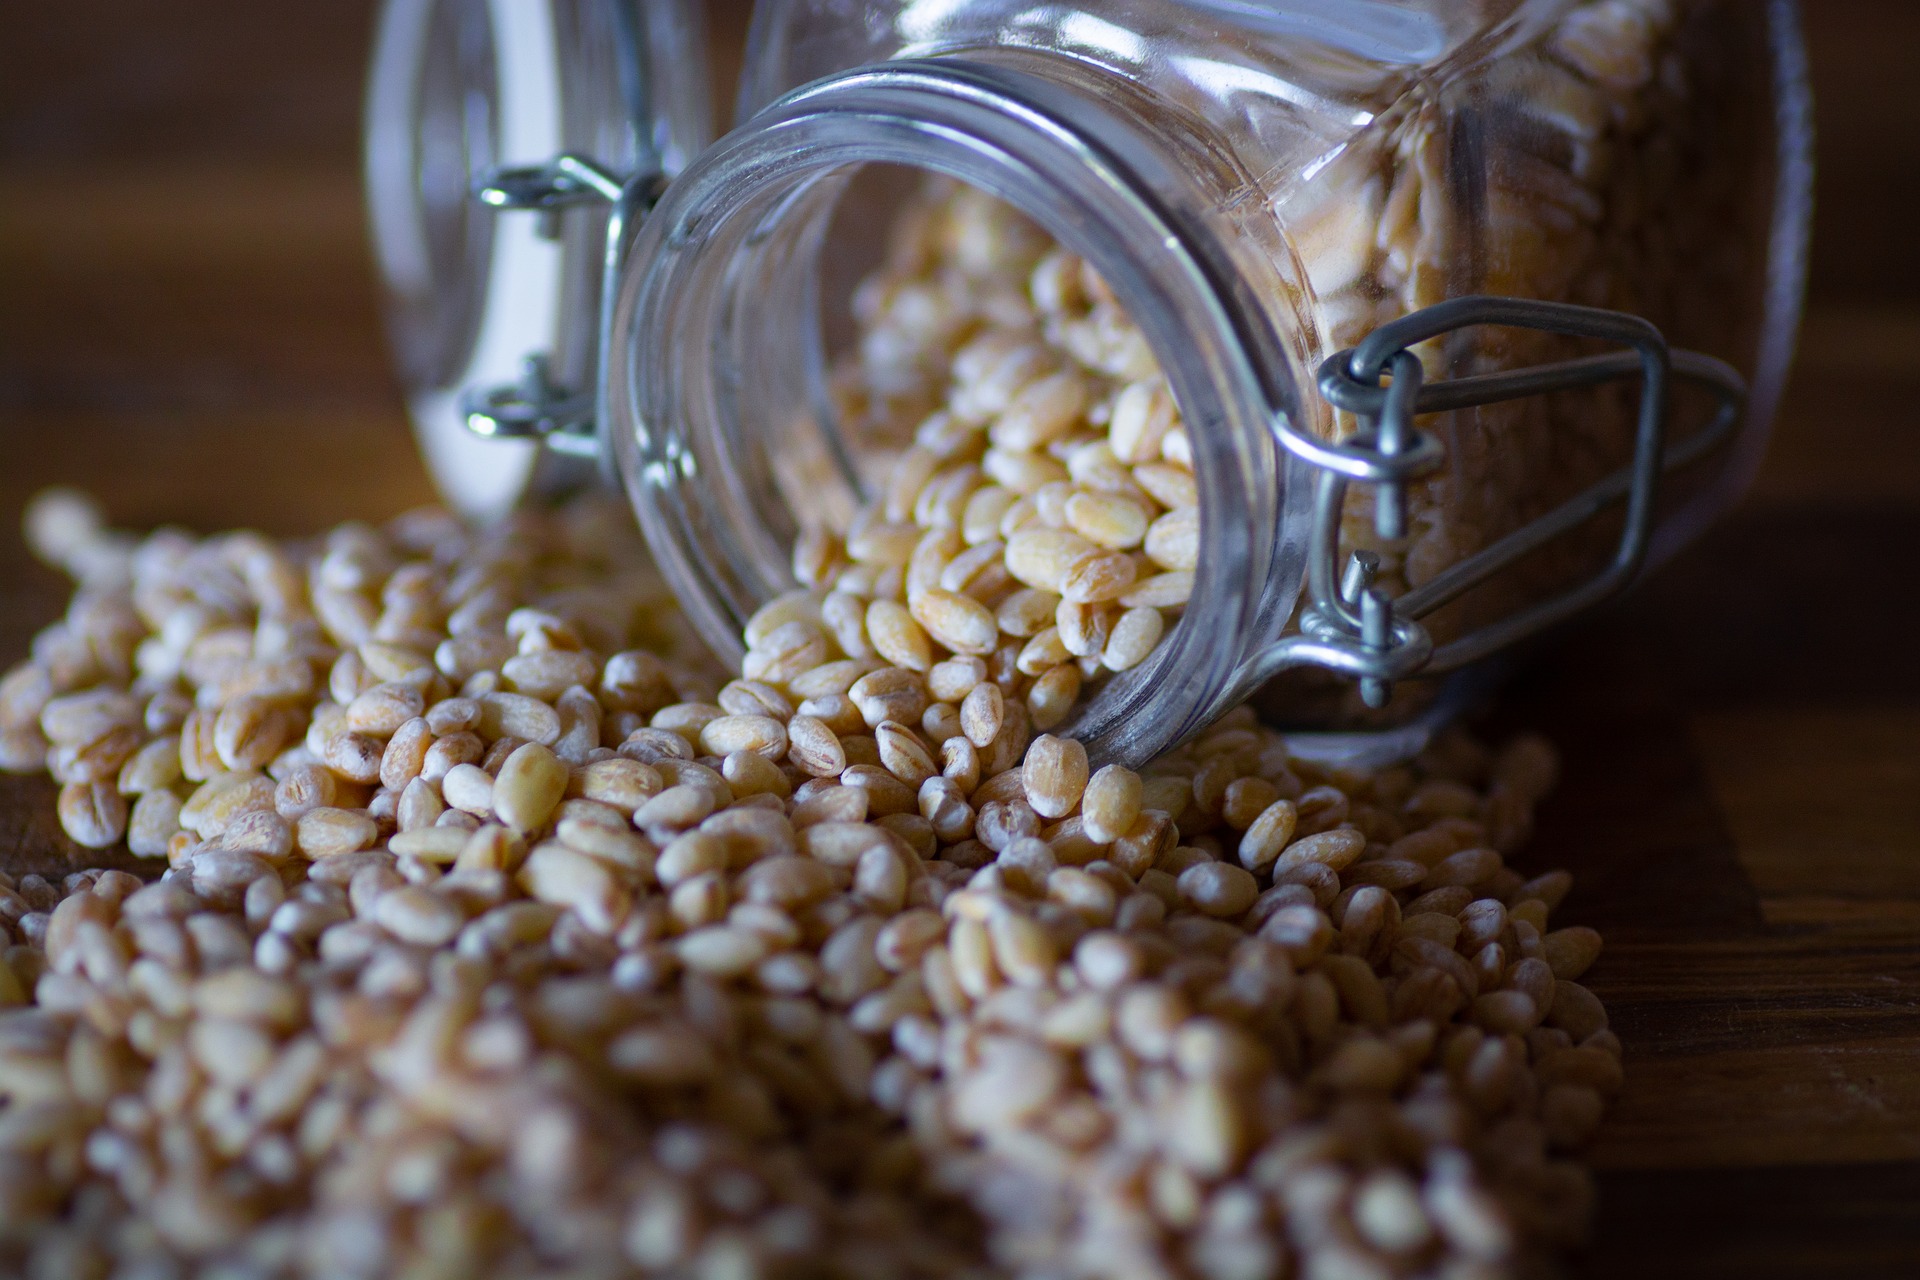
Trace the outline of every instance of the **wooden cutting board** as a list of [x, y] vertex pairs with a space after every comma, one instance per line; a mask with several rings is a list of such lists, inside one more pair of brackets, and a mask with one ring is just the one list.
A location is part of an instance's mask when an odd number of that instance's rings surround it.
[[[1920, 10], [1899, 0], [1821, 0], [1809, 17], [1823, 124], [1823, 224], [1804, 356], [1762, 481], [1739, 512], [1627, 602], [1531, 657], [1493, 712], [1495, 726], [1544, 728], [1565, 751], [1565, 775], [1522, 865], [1576, 872], [1568, 918], [1601, 928], [1609, 948], [1591, 978], [1627, 1048], [1628, 1087], [1593, 1153], [1602, 1192], [1594, 1244], [1576, 1266], [1589, 1277], [1867, 1277], [1920, 1275], [1920, 629], [1920, 260], [1910, 228], [1920, 120], [1901, 62], [1920, 35]], [[66, 585], [28, 560], [12, 525], [24, 499], [43, 484], [77, 483], [99, 494], [118, 523], [304, 532], [353, 516], [377, 518], [429, 497], [380, 349], [356, 187], [354, 137], [365, 5], [266, 7], [216, 0], [144, 27], [108, 0], [78, 0], [17, 15], [77, 33], [50, 40], [43, 65], [0, 67], [0, 665], [11, 662], [61, 606]], [[74, 866], [43, 781], [0, 779], [0, 865], [18, 871]]]

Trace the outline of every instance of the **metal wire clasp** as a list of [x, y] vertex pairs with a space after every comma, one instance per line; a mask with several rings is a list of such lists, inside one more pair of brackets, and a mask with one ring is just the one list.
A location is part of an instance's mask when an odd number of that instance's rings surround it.
[[[568, 152], [543, 165], [494, 169], [476, 182], [472, 193], [477, 202], [497, 210], [533, 211], [543, 219], [543, 234], [556, 234], [558, 212], [574, 205], [601, 202], [609, 204], [602, 297], [610, 297], [634, 229], [660, 200], [667, 178], [655, 168], [647, 168], [625, 180], [591, 159]], [[596, 425], [597, 388], [566, 388], [553, 383], [545, 352], [527, 356], [519, 383], [467, 389], [460, 399], [461, 416], [469, 430], [487, 439], [536, 439], [563, 454], [589, 458], [602, 456]], [[598, 337], [602, 370], [607, 354], [609, 309], [603, 306]]]
[[[1235, 680], [1241, 696], [1288, 667], [1316, 666], [1356, 678], [1367, 706], [1385, 706], [1397, 680], [1449, 672], [1492, 654], [1601, 601], [1626, 586], [1642, 566], [1650, 539], [1660, 476], [1713, 450], [1728, 437], [1745, 401], [1745, 383], [1730, 365], [1697, 352], [1672, 351], [1653, 324], [1627, 313], [1523, 299], [1477, 296], [1452, 299], [1389, 322], [1321, 364], [1317, 384], [1324, 400], [1359, 419], [1360, 429], [1346, 441], [1326, 442], [1302, 432], [1285, 413], [1275, 414], [1275, 434], [1289, 454], [1319, 469], [1308, 558], [1308, 600], [1298, 630], [1250, 660]], [[1347, 486], [1356, 481], [1375, 486], [1375, 530], [1383, 540], [1406, 537], [1406, 486], [1440, 466], [1445, 451], [1438, 437], [1413, 425], [1416, 416], [1487, 404], [1636, 376], [1643, 381], [1632, 461], [1577, 496], [1395, 599], [1374, 586], [1379, 557], [1361, 550], [1340, 564], [1340, 523]], [[1624, 529], [1606, 568], [1577, 585], [1436, 648], [1420, 620], [1526, 556], [1624, 499]], [[1427, 384], [1413, 346], [1454, 330], [1481, 325], [1521, 328], [1615, 342], [1630, 350]], [[1673, 445], [1666, 441], [1669, 375], [1704, 385], [1718, 397], [1719, 407], [1708, 425]]]

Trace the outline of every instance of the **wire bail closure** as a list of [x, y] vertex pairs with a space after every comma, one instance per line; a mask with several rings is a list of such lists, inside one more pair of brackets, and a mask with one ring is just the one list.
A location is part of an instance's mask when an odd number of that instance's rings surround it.
[[[538, 217], [540, 235], [558, 239], [560, 214], [571, 207], [603, 203], [610, 206], [602, 267], [602, 300], [596, 333], [598, 378], [604, 382], [611, 335], [611, 299], [636, 228], [657, 205], [667, 185], [666, 161], [652, 141], [652, 117], [646, 88], [648, 48], [645, 30], [633, 7], [617, 3], [609, 6], [614, 23], [615, 65], [620, 95], [638, 150], [634, 173], [624, 178], [598, 160], [568, 151], [541, 165], [496, 167], [473, 182], [471, 197], [494, 211], [529, 211]], [[522, 378], [515, 384], [470, 388], [460, 397], [460, 415], [468, 430], [486, 439], [534, 439], [561, 455], [599, 460], [605, 474], [611, 473], [611, 451], [603, 446], [597, 423], [600, 387], [565, 388], [550, 379], [550, 353], [536, 352], [524, 357]]]
[[[556, 235], [559, 211], [583, 204], [610, 204], [603, 275], [603, 297], [610, 297], [636, 228], [658, 203], [668, 179], [657, 167], [647, 167], [624, 180], [600, 163], [578, 154], [564, 153], [545, 165], [495, 168], [474, 183], [473, 199], [497, 211], [532, 211], [542, 219], [542, 234]], [[605, 461], [607, 455], [596, 433], [598, 388], [572, 389], [558, 386], [551, 379], [547, 354], [535, 353], [526, 357], [519, 383], [469, 389], [461, 395], [460, 412], [468, 431], [487, 439], [534, 439], [561, 454]], [[598, 337], [600, 369], [605, 370], [610, 334], [610, 308], [602, 305]]]
[[[1301, 612], [1299, 630], [1250, 660], [1235, 680], [1236, 699], [1288, 668], [1311, 665], [1357, 679], [1365, 704], [1382, 708], [1399, 680], [1454, 671], [1544, 630], [1622, 590], [1641, 569], [1650, 542], [1660, 477], [1703, 456], [1728, 439], [1745, 403], [1746, 383], [1729, 364], [1701, 353], [1671, 350], [1657, 328], [1639, 316], [1593, 308], [1506, 297], [1468, 296], [1442, 302], [1387, 323], [1321, 364], [1317, 381], [1322, 399], [1359, 419], [1360, 429], [1344, 442], [1326, 442], [1300, 431], [1285, 412], [1275, 413], [1274, 431], [1287, 452], [1318, 469], [1308, 563], [1308, 602]], [[1395, 599], [1374, 585], [1380, 558], [1362, 549], [1340, 564], [1340, 520], [1348, 486], [1357, 481], [1375, 486], [1374, 529], [1383, 540], [1405, 538], [1407, 486], [1442, 465], [1445, 449], [1438, 437], [1414, 425], [1414, 417], [1635, 377], [1643, 381], [1632, 461], [1568, 501]], [[1626, 504], [1624, 529], [1607, 566], [1586, 581], [1438, 647], [1418, 621], [1621, 501]], [[1630, 350], [1427, 384], [1413, 346], [1456, 330], [1484, 324], [1611, 341]], [[1674, 445], [1666, 443], [1669, 375], [1704, 386], [1719, 398], [1718, 410], [1706, 426]]]

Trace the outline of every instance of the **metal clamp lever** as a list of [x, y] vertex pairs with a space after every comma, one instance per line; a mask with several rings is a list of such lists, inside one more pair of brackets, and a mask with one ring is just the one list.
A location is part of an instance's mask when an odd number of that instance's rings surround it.
[[[601, 201], [613, 206], [608, 221], [604, 284], [611, 291], [633, 227], [658, 202], [667, 180], [651, 167], [625, 180], [594, 160], [567, 152], [544, 165], [496, 168], [477, 181], [472, 192], [478, 202], [496, 210], [531, 210], [550, 222], [564, 208]], [[470, 431], [487, 439], [538, 439], [555, 451], [575, 457], [598, 458], [603, 454], [595, 427], [597, 390], [570, 390], [552, 382], [547, 354], [527, 356], [522, 378], [515, 384], [467, 389], [460, 398], [461, 417]], [[604, 369], [607, 320], [603, 313], [599, 338]]]
[[624, 182], [597, 162], [568, 152], [543, 165], [495, 168], [476, 182], [473, 196], [482, 204], [501, 210], [553, 211], [584, 203], [618, 201]]
[[598, 445], [594, 434], [595, 400], [593, 392], [570, 392], [552, 383], [546, 354], [536, 354], [525, 357], [522, 379], [517, 383], [467, 389], [461, 395], [460, 410], [467, 429], [477, 435], [490, 440], [533, 439], [570, 456], [597, 457]]
[[[1308, 562], [1308, 602], [1299, 629], [1250, 660], [1235, 679], [1241, 696], [1287, 667], [1316, 666], [1357, 678], [1367, 706], [1384, 706], [1396, 680], [1453, 671], [1536, 633], [1620, 591], [1640, 569], [1650, 538], [1660, 475], [1702, 457], [1727, 439], [1745, 401], [1745, 383], [1730, 365], [1697, 352], [1672, 352], [1655, 326], [1633, 315], [1565, 304], [1496, 297], [1461, 297], [1389, 322], [1321, 365], [1318, 381], [1323, 399], [1360, 419], [1360, 431], [1336, 444], [1303, 433], [1284, 415], [1276, 415], [1274, 431], [1288, 453], [1319, 468]], [[1571, 499], [1395, 599], [1373, 586], [1378, 556], [1357, 550], [1342, 571], [1339, 559], [1340, 522], [1347, 488], [1354, 480], [1376, 485], [1375, 528], [1383, 539], [1405, 537], [1406, 485], [1440, 466], [1445, 451], [1437, 437], [1412, 425], [1417, 416], [1637, 376], [1643, 381], [1632, 462]], [[1419, 620], [1624, 499], [1625, 526], [1607, 567], [1578, 585], [1437, 648]], [[1513, 327], [1616, 342], [1632, 350], [1423, 385], [1423, 366], [1409, 348], [1454, 330], [1477, 325]], [[1665, 442], [1669, 374], [1709, 388], [1721, 403], [1706, 427], [1670, 447]]]

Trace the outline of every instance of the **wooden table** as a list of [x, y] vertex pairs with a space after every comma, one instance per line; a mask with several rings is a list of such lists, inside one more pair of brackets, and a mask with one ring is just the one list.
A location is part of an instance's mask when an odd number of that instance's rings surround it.
[[[1920, 14], [1898, 0], [1820, 0], [1809, 20], [1824, 132], [1821, 229], [1803, 357], [1765, 474], [1741, 511], [1633, 598], [1536, 657], [1503, 699], [1499, 719], [1544, 728], [1565, 748], [1566, 783], [1547, 808], [1528, 863], [1575, 870], [1571, 915], [1606, 932], [1608, 952], [1592, 977], [1628, 1049], [1628, 1087], [1594, 1154], [1603, 1193], [1594, 1246], [1577, 1266], [1591, 1276], [1920, 1276], [1920, 664], [1911, 656], [1920, 616], [1920, 257], [1911, 228], [1920, 116], [1902, 61], [1920, 34]], [[220, 0], [147, 13], [105, 0], [15, 8], [0, 65], [0, 663], [58, 611], [66, 586], [28, 560], [11, 522], [28, 494], [54, 481], [90, 487], [121, 524], [308, 531], [354, 515], [376, 518], [429, 498], [379, 341], [356, 184], [358, 77], [370, 23], [365, 5], [263, 6]], [[0, 781], [0, 866], [68, 866], [44, 782]]]

